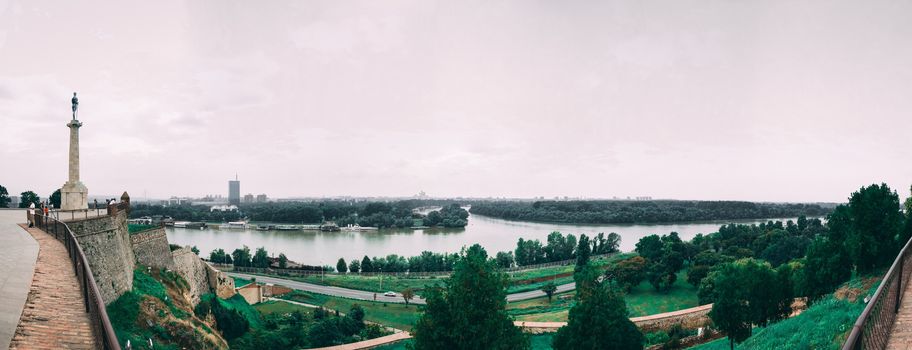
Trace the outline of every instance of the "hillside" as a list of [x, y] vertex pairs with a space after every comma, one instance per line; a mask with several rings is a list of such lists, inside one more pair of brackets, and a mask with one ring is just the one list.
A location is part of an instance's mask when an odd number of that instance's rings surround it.
[[[124, 294], [106, 308], [122, 348], [129, 341], [134, 349], [227, 349], [228, 345], [220, 334], [214, 330], [214, 321], [195, 317], [189, 295], [190, 288], [186, 281], [176, 273], [158, 269], [149, 269], [140, 266], [134, 270], [133, 290]], [[150, 338], [152, 342], [151, 348], [149, 342]]]

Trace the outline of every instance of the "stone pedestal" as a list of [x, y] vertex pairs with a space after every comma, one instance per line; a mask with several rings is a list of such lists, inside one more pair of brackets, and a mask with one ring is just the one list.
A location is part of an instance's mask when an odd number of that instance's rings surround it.
[[61, 187], [61, 210], [82, 210], [88, 208], [88, 191], [86, 186], [80, 182], [68, 182]]
[[88, 191], [86, 186], [79, 180], [79, 165], [80, 161], [79, 156], [79, 129], [83, 124], [74, 118], [70, 123], [66, 124], [70, 129], [69, 160], [69, 180], [65, 183], [61, 189], [61, 210], [83, 210], [88, 208]]

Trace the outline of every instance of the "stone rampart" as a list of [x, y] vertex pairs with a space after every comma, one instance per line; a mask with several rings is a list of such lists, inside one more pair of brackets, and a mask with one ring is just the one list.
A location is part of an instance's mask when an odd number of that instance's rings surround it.
[[190, 247], [184, 247], [171, 252], [175, 270], [187, 281], [190, 287], [191, 297], [191, 301], [194, 306], [198, 304], [202, 295], [208, 293], [214, 293], [219, 297], [225, 299], [232, 297], [235, 293], [234, 280], [228, 276], [212, 267], [206, 263], [196, 254], [192, 252]]
[[156, 228], [136, 233], [131, 235], [132, 249], [137, 263], [141, 265], [157, 268], [174, 269], [174, 263], [165, 231], [162, 227]]
[[220, 298], [224, 299], [228, 299], [236, 294], [234, 279], [230, 277], [208, 264], [204, 263], [207, 272], [210, 289]]
[[207, 270], [207, 264], [201, 260], [199, 256], [191, 251], [190, 247], [184, 247], [171, 252], [174, 264], [174, 270], [178, 272], [188, 283], [190, 288], [190, 297], [194, 306], [198, 304], [202, 295], [210, 292], [209, 281]]
[[127, 214], [124, 210], [109, 216], [103, 216], [79, 220], [68, 221], [67, 224], [76, 237], [88, 260], [102, 297], [106, 305], [114, 301], [122, 294], [132, 289], [135, 260], [127, 226]]

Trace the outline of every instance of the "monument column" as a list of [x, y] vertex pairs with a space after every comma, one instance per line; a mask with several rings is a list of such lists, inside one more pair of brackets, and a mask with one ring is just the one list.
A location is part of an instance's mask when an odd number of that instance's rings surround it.
[[69, 173], [68, 180], [61, 189], [61, 210], [82, 210], [88, 208], [87, 187], [80, 182], [79, 151], [79, 128], [83, 125], [76, 117], [78, 102], [75, 92], [72, 100], [73, 108], [73, 119], [67, 125], [70, 130], [69, 157]]

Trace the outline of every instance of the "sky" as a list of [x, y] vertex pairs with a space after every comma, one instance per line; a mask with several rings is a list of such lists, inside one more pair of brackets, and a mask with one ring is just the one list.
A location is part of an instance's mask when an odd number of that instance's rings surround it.
[[80, 98], [81, 178], [92, 195], [130, 193], [133, 198], [228, 194], [228, 181], [238, 175], [242, 192], [280, 197], [317, 196], [410, 196], [422, 190], [431, 196], [506, 197], [567, 196], [597, 198], [648, 196], [656, 198], [809, 202], [841, 202], [863, 185], [885, 182], [906, 198], [912, 179], [912, 20], [912, 2], [904, 1], [328, 1], [0, 1], [0, 183], [14, 195], [30, 189], [45, 197], [66, 182], [71, 93]]

